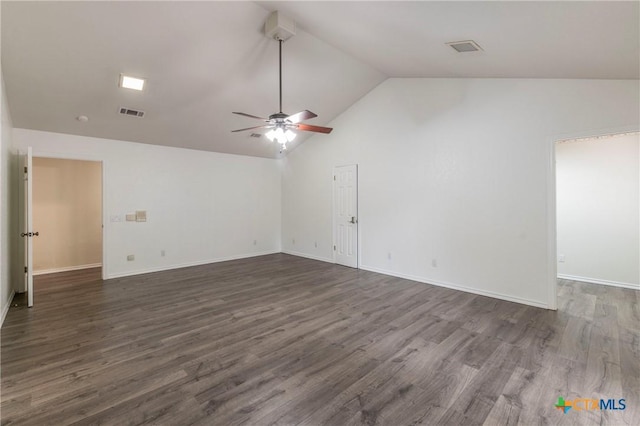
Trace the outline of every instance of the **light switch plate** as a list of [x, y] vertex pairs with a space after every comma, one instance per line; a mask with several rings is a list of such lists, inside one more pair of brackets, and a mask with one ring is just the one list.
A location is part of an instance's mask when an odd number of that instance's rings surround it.
[[134, 214], [126, 214], [126, 221], [136, 221], [136, 215]]
[[136, 211], [135, 217], [137, 222], [146, 222], [147, 220], [147, 216], [146, 211], [142, 211], [142, 210], [140, 211]]

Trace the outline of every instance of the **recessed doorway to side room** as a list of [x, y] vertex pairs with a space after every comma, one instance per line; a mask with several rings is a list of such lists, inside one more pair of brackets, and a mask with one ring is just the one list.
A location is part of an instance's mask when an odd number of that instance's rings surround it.
[[[596, 296], [605, 291], [601, 286], [612, 286], [640, 291], [640, 132], [631, 132], [610, 135], [558, 141], [555, 146], [557, 261], [558, 294], [561, 308], [569, 309], [573, 301], [591, 302], [595, 310]], [[588, 302], [580, 306], [590, 306]]]
[[[102, 162], [94, 161], [33, 157], [33, 229], [38, 232], [38, 237], [33, 239], [33, 268], [36, 282], [58, 282], [51, 279], [52, 274], [68, 273], [75, 270], [79, 274], [86, 273], [101, 274], [103, 258], [103, 207]], [[38, 294], [38, 285], [34, 291]]]

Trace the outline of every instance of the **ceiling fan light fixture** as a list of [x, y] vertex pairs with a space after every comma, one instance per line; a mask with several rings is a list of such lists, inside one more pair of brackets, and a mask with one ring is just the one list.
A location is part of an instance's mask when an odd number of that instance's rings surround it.
[[287, 142], [291, 142], [295, 139], [296, 135], [292, 130], [288, 129], [285, 130], [283, 127], [279, 126], [269, 131], [264, 135], [271, 141], [276, 141], [284, 146]]
[[296, 136], [296, 133], [295, 133], [289, 129], [284, 133], [284, 134], [288, 142], [290, 142], [294, 140]]
[[265, 135], [270, 141], [273, 141], [275, 138], [275, 132], [272, 128], [272, 130], [268, 131]]

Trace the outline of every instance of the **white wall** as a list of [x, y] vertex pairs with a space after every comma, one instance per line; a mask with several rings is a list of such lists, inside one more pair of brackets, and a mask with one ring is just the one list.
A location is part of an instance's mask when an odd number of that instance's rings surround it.
[[[13, 130], [13, 140], [17, 150], [33, 146], [35, 156], [103, 161], [105, 189], [105, 233], [106, 247], [105, 270], [107, 278], [275, 252], [280, 252], [280, 225], [281, 191], [280, 162], [276, 160], [197, 151], [21, 129]], [[137, 210], [147, 210], [147, 222], [112, 222], [112, 216], [122, 217]], [[135, 261], [126, 261], [129, 254], [135, 255]], [[161, 257], [161, 250], [166, 250], [166, 257]]]
[[564, 262], [558, 262], [558, 277], [640, 288], [640, 134], [630, 134], [611, 138], [569, 141], [557, 144], [556, 152], [557, 208], [557, 238], [558, 256], [564, 256]]
[[99, 162], [35, 157], [33, 161], [33, 228], [40, 236], [33, 238], [34, 274], [50, 273], [101, 266], [102, 260], [102, 164]]
[[9, 232], [11, 231], [9, 202], [10, 196], [10, 173], [12, 123], [7, 103], [4, 81], [0, 71], [1, 89], [1, 102], [0, 107], [1, 111], [0, 170], [0, 268], [0, 325], [1, 325], [8, 310], [14, 290], [11, 284], [11, 268], [10, 241]]
[[563, 135], [623, 126], [639, 127], [638, 81], [493, 79], [388, 79], [334, 121], [332, 134], [314, 136], [286, 157], [283, 167], [283, 251], [332, 260], [332, 168], [337, 165], [359, 163], [359, 216], [362, 268], [544, 307], [551, 306], [547, 235], [552, 218], [548, 211], [550, 164], [553, 142]]
[[[37, 154], [105, 161], [106, 207], [108, 218], [146, 208], [150, 217], [148, 223], [106, 222], [106, 274], [111, 277], [282, 250], [326, 260], [332, 260], [332, 168], [336, 165], [359, 163], [359, 201], [362, 268], [540, 306], [549, 306], [547, 232], [552, 219], [548, 209], [550, 157], [554, 141], [576, 133], [600, 133], [601, 129], [639, 128], [638, 81], [483, 79], [389, 79], [332, 122], [333, 134], [314, 136], [282, 160], [282, 183], [279, 161], [179, 149], [19, 129], [13, 129], [13, 144], [21, 148], [31, 145]], [[136, 261], [127, 263], [126, 255], [135, 253]], [[163, 248], [168, 256], [159, 256]]]

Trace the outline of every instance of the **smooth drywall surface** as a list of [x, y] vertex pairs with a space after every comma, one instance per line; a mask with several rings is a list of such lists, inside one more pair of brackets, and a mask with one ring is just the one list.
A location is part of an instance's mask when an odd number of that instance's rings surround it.
[[102, 260], [102, 166], [100, 162], [49, 158], [33, 158], [33, 229], [40, 235], [33, 239], [34, 273], [47, 273], [91, 267], [101, 266]]
[[556, 149], [557, 238], [558, 276], [574, 279], [640, 288], [640, 133], [607, 138], [570, 141], [558, 143]]
[[9, 233], [11, 229], [10, 224], [9, 204], [10, 192], [10, 178], [11, 166], [10, 168], [12, 124], [7, 102], [4, 81], [0, 71], [1, 95], [1, 102], [0, 107], [1, 111], [0, 154], [0, 225], [0, 326], [8, 310], [12, 295], [14, 290], [11, 284], [10, 242]]
[[329, 135], [316, 135], [288, 155], [283, 164], [283, 251], [321, 259], [332, 260], [332, 168], [337, 165], [359, 164], [359, 198], [360, 264], [362, 268], [545, 307], [550, 305], [548, 260], [550, 248], [547, 237], [550, 221], [547, 203], [552, 188], [550, 160], [554, 141], [567, 134], [638, 125], [639, 110], [638, 81], [494, 79], [388, 79], [331, 123], [335, 130]]
[[[106, 254], [104, 263], [107, 278], [250, 256], [280, 251], [280, 229], [281, 185], [279, 160], [275, 160], [198, 151], [21, 129], [15, 128], [13, 134], [14, 144], [18, 150], [33, 146], [34, 156], [103, 161], [105, 190], [105, 228]], [[146, 222], [126, 222], [126, 216], [140, 210], [148, 212]], [[135, 260], [127, 261], [128, 255], [133, 255]]]

